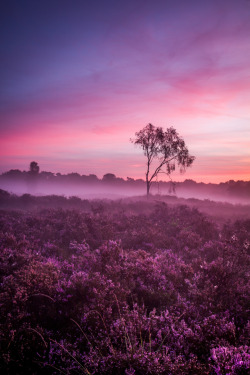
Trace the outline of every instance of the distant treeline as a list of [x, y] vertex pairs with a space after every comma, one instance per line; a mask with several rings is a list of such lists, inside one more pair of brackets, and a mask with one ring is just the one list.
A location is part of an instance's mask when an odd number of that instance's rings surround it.
[[[135, 179], [128, 177], [125, 179], [117, 177], [112, 173], [105, 173], [101, 179], [94, 174], [84, 175], [77, 173], [62, 174], [44, 171], [34, 174], [29, 171], [21, 171], [17, 169], [12, 169], [6, 172], [5, 172], [0, 175], [0, 182], [7, 182], [11, 183], [16, 182], [30, 182], [34, 181], [38, 184], [41, 183], [45, 183], [49, 185], [70, 186], [93, 186], [97, 187], [110, 186], [123, 189], [129, 188], [131, 189], [143, 191], [145, 188], [145, 180], [141, 179]], [[157, 193], [166, 192], [171, 193], [175, 192], [180, 193], [189, 191], [198, 195], [220, 196], [231, 197], [239, 197], [243, 199], [247, 199], [250, 198], [250, 181], [246, 181], [238, 180], [239, 181], [230, 180], [226, 182], [217, 184], [209, 183], [198, 183], [190, 179], [187, 179], [183, 182], [161, 181], [154, 182], [152, 192]]]
[[28, 179], [32, 176], [37, 178], [42, 181], [46, 180], [47, 181], [77, 183], [90, 183], [90, 184], [103, 182], [108, 183], [136, 183], [143, 184], [146, 182], [142, 179], [134, 179], [129, 177], [125, 180], [122, 178], [117, 177], [112, 173], [108, 173], [104, 175], [102, 179], [100, 179], [94, 174], [85, 175], [81, 175], [75, 172], [67, 174], [55, 173], [44, 171], [36, 174], [32, 174], [31, 171], [21, 171], [17, 169], [12, 169], [3, 173], [0, 178], [17, 179], [24, 180]]

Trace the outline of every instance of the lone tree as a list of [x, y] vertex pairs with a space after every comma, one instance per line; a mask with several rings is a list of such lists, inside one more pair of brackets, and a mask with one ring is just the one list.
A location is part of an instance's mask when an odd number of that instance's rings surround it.
[[135, 133], [135, 139], [131, 139], [131, 142], [142, 147], [147, 160], [146, 178], [147, 196], [149, 196], [150, 188], [153, 181], [158, 175], [160, 173], [164, 173], [169, 176], [175, 170], [177, 166], [182, 174], [189, 165], [190, 167], [196, 157], [190, 155], [184, 141], [173, 127], [167, 128], [165, 132], [161, 127], [156, 127], [150, 123], [141, 130]]
[[38, 175], [40, 167], [39, 169], [39, 167], [37, 162], [33, 161], [30, 163], [30, 168], [29, 173], [34, 176], [34, 175]]
[[38, 163], [34, 161], [30, 162], [29, 171], [27, 175], [27, 184], [28, 190], [30, 193], [34, 193], [35, 192], [40, 169]]

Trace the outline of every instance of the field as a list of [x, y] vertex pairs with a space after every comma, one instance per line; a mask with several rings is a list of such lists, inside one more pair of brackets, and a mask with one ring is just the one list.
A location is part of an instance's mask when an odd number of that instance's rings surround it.
[[110, 200], [82, 200], [76, 197], [67, 198], [58, 196], [36, 197], [27, 194], [19, 197], [1, 191], [0, 198], [0, 258], [0, 293], [1, 325], [0, 338], [2, 355], [0, 365], [3, 374], [56, 374], [171, 375], [190, 374], [205, 375], [248, 374], [250, 365], [249, 334], [249, 262], [250, 240], [250, 207], [205, 201], [178, 199], [171, 197], [163, 197]]

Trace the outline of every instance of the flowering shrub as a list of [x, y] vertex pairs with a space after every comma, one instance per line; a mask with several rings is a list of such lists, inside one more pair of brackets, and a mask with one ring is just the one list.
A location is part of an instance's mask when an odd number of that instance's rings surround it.
[[2, 356], [0, 360], [0, 367], [4, 374], [77, 374], [166, 375], [192, 374], [203, 375], [247, 374], [249, 370], [248, 324], [249, 254], [249, 220], [218, 226], [197, 210], [182, 206], [170, 207], [164, 204], [144, 202], [144, 213], [136, 212], [138, 205], [132, 210], [131, 204], [120, 203], [120, 208], [103, 203], [86, 210], [45, 209], [37, 211], [2, 211], [0, 239], [0, 337]]
[[235, 347], [232, 346], [228, 347], [220, 346], [211, 350], [211, 362], [214, 363], [213, 366], [216, 375], [237, 374], [246, 374], [249, 369], [250, 363], [250, 352], [249, 347], [245, 346]]

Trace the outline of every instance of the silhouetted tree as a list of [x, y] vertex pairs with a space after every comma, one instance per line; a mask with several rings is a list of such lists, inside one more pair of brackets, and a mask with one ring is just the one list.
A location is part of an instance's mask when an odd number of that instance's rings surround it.
[[194, 162], [195, 157], [190, 155], [184, 141], [173, 127], [167, 128], [165, 132], [161, 127], [156, 127], [150, 123], [141, 130], [135, 133], [135, 139], [131, 139], [131, 143], [141, 146], [147, 159], [146, 180], [147, 196], [149, 196], [150, 188], [153, 181], [158, 175], [160, 173], [164, 173], [169, 176], [176, 168], [176, 164], [179, 168], [181, 173]]
[[37, 162], [33, 161], [30, 163], [30, 171], [29, 169], [30, 174], [35, 175], [37, 175], [39, 173], [39, 169], [40, 169]]
[[27, 185], [29, 193], [33, 193], [32, 194], [35, 192], [38, 178], [39, 174], [39, 169], [40, 169], [37, 162], [33, 161], [30, 164], [29, 171], [27, 175]]
[[112, 173], [108, 173], [104, 175], [102, 179], [103, 181], [108, 182], [113, 182], [116, 178], [116, 176]]

